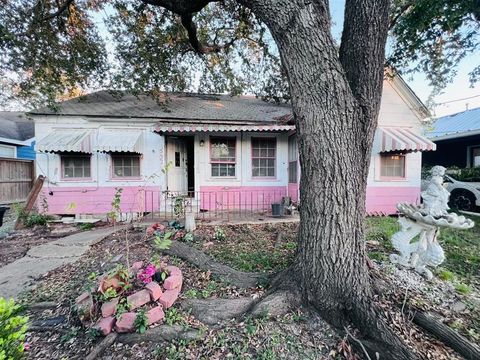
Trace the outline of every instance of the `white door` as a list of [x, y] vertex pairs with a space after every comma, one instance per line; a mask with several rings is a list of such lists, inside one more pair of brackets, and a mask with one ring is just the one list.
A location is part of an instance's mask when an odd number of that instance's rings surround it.
[[168, 191], [186, 193], [188, 189], [187, 155], [185, 141], [180, 138], [173, 138], [167, 137], [167, 161], [168, 167], [167, 177]]

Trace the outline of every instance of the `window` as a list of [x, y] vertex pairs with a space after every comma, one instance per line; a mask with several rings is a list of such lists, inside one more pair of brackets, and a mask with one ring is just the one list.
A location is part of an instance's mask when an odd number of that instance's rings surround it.
[[296, 136], [290, 136], [288, 142], [288, 159], [289, 163], [288, 168], [288, 178], [289, 183], [297, 183], [298, 179], [297, 170], [298, 166], [297, 161], [298, 161], [297, 156], [298, 152], [297, 151], [297, 141]]
[[276, 138], [252, 138], [252, 177], [275, 177], [276, 148]]
[[211, 177], [234, 177], [236, 168], [236, 138], [210, 138], [211, 146], [211, 152], [210, 156], [211, 168]]
[[4, 145], [0, 145], [0, 157], [13, 158], [15, 158], [16, 154], [16, 149], [14, 146]]
[[112, 154], [113, 170], [113, 177], [140, 177], [140, 155], [136, 154]]
[[405, 178], [405, 155], [401, 154], [381, 154], [381, 177], [398, 178]]
[[480, 147], [475, 147], [471, 149], [472, 153], [471, 164], [472, 167], [476, 167], [480, 166]]
[[80, 155], [70, 154], [68, 155], [61, 155], [62, 173], [62, 178], [66, 179], [87, 178], [91, 178], [91, 164], [90, 166], [91, 156], [89, 155]]

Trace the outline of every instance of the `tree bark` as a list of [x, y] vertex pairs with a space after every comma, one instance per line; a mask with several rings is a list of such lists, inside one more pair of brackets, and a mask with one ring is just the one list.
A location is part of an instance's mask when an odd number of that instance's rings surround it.
[[376, 127], [383, 81], [384, 53], [388, 23], [388, 1], [360, 0], [347, 1], [342, 45], [339, 51], [331, 35], [328, 1], [259, 1], [244, 1], [268, 26], [279, 48], [280, 55], [288, 76], [297, 130], [301, 169], [300, 187], [301, 191], [300, 224], [297, 255], [292, 273], [298, 274], [303, 301], [317, 309], [328, 322], [341, 329], [353, 323], [364, 335], [360, 339], [373, 359], [378, 354], [381, 359], [411, 359], [415, 357], [389, 328], [372, 304], [372, 291], [365, 259], [366, 254], [363, 233], [367, 179], [374, 133]]

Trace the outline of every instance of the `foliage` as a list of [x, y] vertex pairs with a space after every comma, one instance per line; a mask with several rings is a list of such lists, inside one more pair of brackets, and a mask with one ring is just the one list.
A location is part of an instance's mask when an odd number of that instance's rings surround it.
[[[389, 57], [389, 63], [411, 72], [422, 71], [426, 74], [428, 80], [437, 90], [443, 88], [453, 77], [456, 73], [453, 69], [466, 55], [478, 53], [478, 44], [480, 40], [480, 8], [478, 0], [394, 0], [391, 18], [392, 22], [391, 36], [393, 36], [392, 51]], [[480, 63], [470, 73], [470, 78], [473, 83], [480, 78]]]
[[183, 216], [185, 213], [185, 207], [186, 197], [184, 196], [175, 196], [173, 200], [173, 212], [176, 218]]
[[0, 296], [0, 360], [15, 360], [23, 357], [25, 335], [27, 328], [28, 317], [23, 316], [21, 315], [22, 307], [15, 303], [13, 299], [7, 300]]
[[218, 241], [222, 241], [226, 240], [226, 235], [223, 229], [219, 227], [216, 227], [215, 229], [214, 236], [213, 238]]
[[182, 323], [183, 321], [183, 317], [181, 313], [175, 308], [171, 308], [168, 308], [165, 313], [165, 323], [171, 326], [177, 324]]
[[116, 307], [115, 314], [115, 318], [117, 318], [117, 319], [123, 314], [129, 312], [131, 308], [131, 304], [127, 302], [127, 299], [122, 297]]
[[[55, 101], [82, 94], [84, 89], [107, 88], [128, 90], [139, 96], [146, 93], [165, 105], [168, 101], [160, 91], [196, 91], [206, 93], [229, 93], [235, 96], [245, 91], [270, 99], [283, 100], [289, 96], [276, 48], [265, 25], [259, 22], [250, 10], [231, 0], [212, 3], [194, 16], [200, 42], [224, 48], [224, 51], [215, 51], [198, 56], [189, 42], [186, 32], [177, 16], [162, 7], [121, 0], [94, 1], [76, 0], [58, 17], [48, 16], [58, 10], [57, 2], [50, 0], [33, 3], [26, 0], [6, 1], [0, 9], [0, 48], [3, 55], [0, 61], [0, 78], [6, 79], [4, 96], [13, 96], [34, 106], [45, 104], [53, 105]], [[106, 61], [109, 54], [115, 62]]]
[[115, 188], [116, 191], [113, 198], [111, 205], [111, 211], [107, 213], [108, 218], [112, 220], [114, 224], [116, 222], [121, 211], [121, 206], [120, 208], [121, 202], [121, 195], [123, 191], [123, 188]]
[[188, 243], [193, 243], [195, 241], [195, 237], [193, 233], [189, 232], [187, 233], [183, 236], [183, 240]]
[[34, 212], [25, 216], [23, 221], [26, 227], [32, 227], [37, 225], [42, 226], [46, 226], [48, 221], [52, 220], [52, 217], [50, 216]]
[[88, 231], [94, 228], [96, 226], [92, 223], [81, 223], [77, 226], [83, 231]]
[[467, 285], [463, 283], [459, 283], [455, 285], [455, 290], [461, 294], [463, 294], [465, 295], [470, 293], [471, 292], [471, 288]]
[[154, 246], [159, 250], [165, 250], [170, 248], [172, 243], [172, 237], [175, 233], [171, 231], [167, 231], [162, 235], [156, 235], [154, 239]]
[[455, 276], [454, 273], [448, 270], [442, 268], [438, 270], [438, 277], [443, 280], [451, 282], [451, 281], [455, 280]]
[[447, 170], [447, 174], [449, 175], [456, 180], [466, 182], [480, 182], [480, 167], [464, 168], [463, 168], [452, 167]]
[[146, 315], [146, 310], [144, 309], [140, 309], [136, 314], [134, 325], [136, 332], [142, 334], [146, 331], [148, 324], [148, 319]]
[[105, 302], [109, 301], [109, 300], [117, 297], [118, 295], [117, 291], [115, 288], [111, 287], [107, 289], [101, 294], [101, 298], [103, 302]]

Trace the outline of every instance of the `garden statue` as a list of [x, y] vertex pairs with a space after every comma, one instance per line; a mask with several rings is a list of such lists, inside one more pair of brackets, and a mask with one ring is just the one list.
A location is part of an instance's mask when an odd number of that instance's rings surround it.
[[473, 221], [455, 213], [448, 213], [448, 202], [450, 194], [443, 186], [443, 178], [446, 169], [441, 166], [434, 166], [431, 170], [431, 177], [425, 190], [421, 194], [423, 201], [421, 205], [402, 203], [396, 204], [399, 212], [399, 223], [402, 229], [391, 237], [394, 248], [401, 254], [393, 254], [389, 256], [392, 263], [411, 268], [430, 279], [434, 276], [427, 266], [435, 267], [441, 264], [445, 258], [443, 250], [437, 239], [440, 227], [447, 227], [461, 229], [467, 229], [475, 226]]

